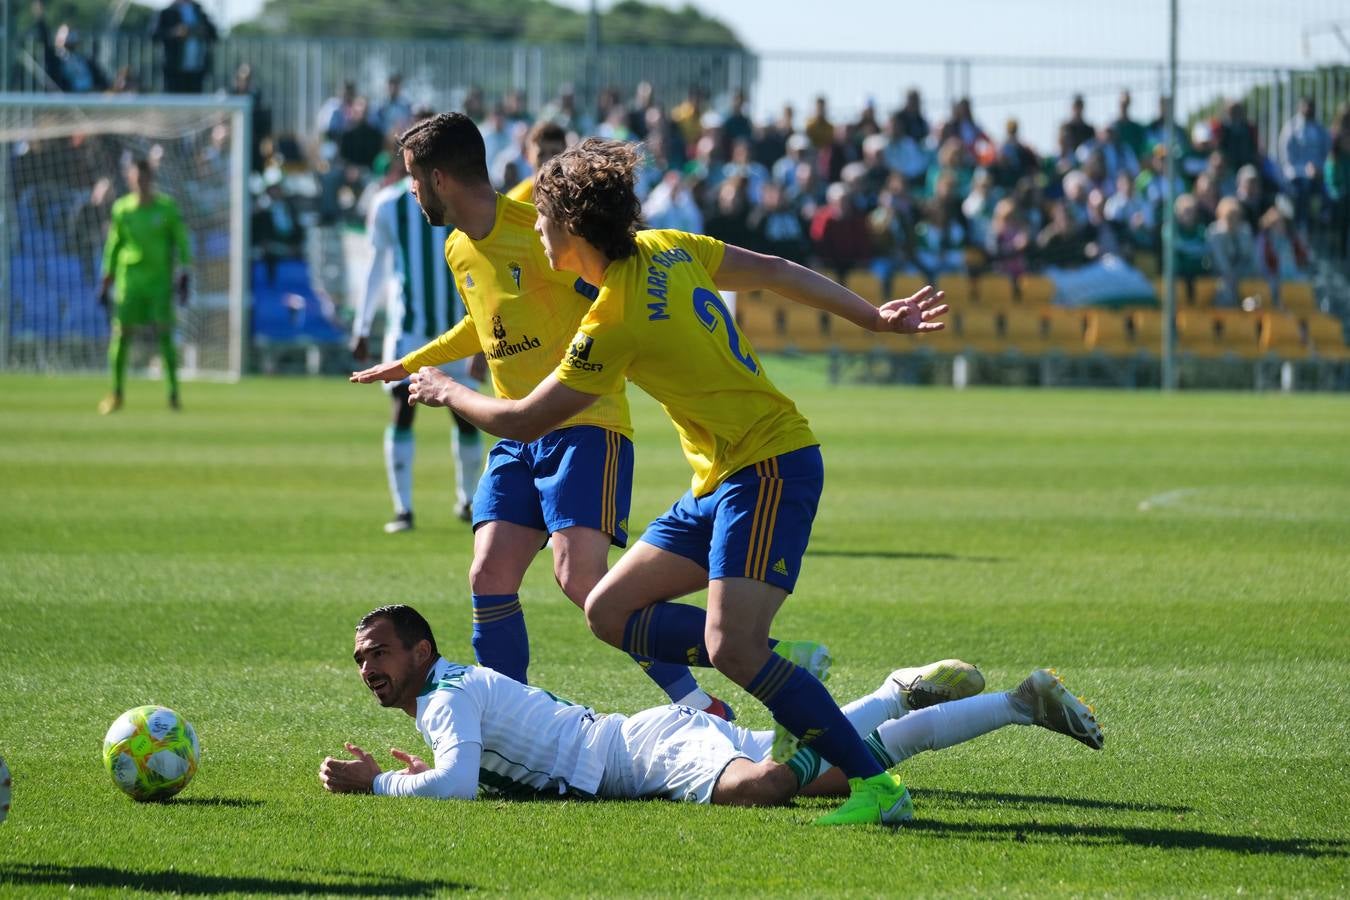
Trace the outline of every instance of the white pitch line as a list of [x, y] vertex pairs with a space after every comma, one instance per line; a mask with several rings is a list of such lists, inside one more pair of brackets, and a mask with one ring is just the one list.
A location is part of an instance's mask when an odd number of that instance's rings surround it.
[[1177, 489], [1152, 496], [1140, 502], [1137, 509], [1141, 512], [1146, 512], [1156, 507], [1179, 505], [1183, 499], [1198, 493], [1198, 489]]

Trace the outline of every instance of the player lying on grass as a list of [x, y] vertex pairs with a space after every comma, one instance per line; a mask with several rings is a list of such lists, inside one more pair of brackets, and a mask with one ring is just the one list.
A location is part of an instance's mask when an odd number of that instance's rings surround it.
[[[849, 776], [850, 799], [818, 821], [825, 826], [885, 822], [904, 811], [905, 787], [877, 763], [822, 684], [830, 661], [822, 646], [812, 642], [776, 642], [771, 636], [772, 621], [797, 582], [823, 486], [824, 466], [818, 439], [792, 401], [774, 386], [718, 291], [763, 288], [878, 332], [921, 334], [942, 330], [943, 294], [928, 287], [878, 308], [830, 279], [778, 257], [762, 255], [705, 236], [672, 230], [642, 230], [634, 182], [639, 157], [633, 145], [589, 139], [543, 165], [536, 178], [537, 229], [551, 268], [574, 273], [600, 289], [557, 369], [522, 399], [487, 398], [430, 367], [413, 374], [410, 397], [427, 405], [446, 406], [493, 435], [530, 441], [568, 418], [622, 393], [628, 379], [661, 403], [674, 424], [693, 474], [690, 490], [661, 515], [585, 599], [585, 611], [591, 632], [620, 650], [662, 662], [714, 666], [771, 710], [778, 731], [771, 756], [783, 763], [805, 742]], [[921, 464], [907, 459], [891, 476], [900, 483], [923, 472]], [[707, 610], [673, 600], [707, 588]]]
[[[435, 755], [433, 765], [399, 749], [390, 752], [407, 767], [384, 773], [370, 754], [350, 742], [345, 746], [355, 760], [324, 759], [318, 777], [327, 791], [467, 799], [484, 792], [520, 796], [571, 796], [631, 799], [656, 797], [728, 805], [779, 805], [797, 796], [845, 795], [850, 789], [845, 778], [809, 748], [803, 748], [784, 766], [769, 760], [772, 731], [750, 731], [688, 707], [673, 705], [649, 709], [635, 715], [601, 714], [483, 668], [454, 664], [439, 656], [429, 623], [411, 607], [399, 605], [372, 610], [356, 626], [354, 657], [362, 679], [382, 706], [405, 710]], [[1104, 738], [1090, 708], [1068, 691], [1051, 669], [1037, 669], [1013, 691], [979, 696], [985, 681], [977, 669], [957, 659], [894, 671], [877, 690], [850, 703], [843, 711], [881, 767], [889, 769], [918, 752], [948, 747], [1011, 724], [1039, 725], [1100, 749]], [[898, 821], [910, 818], [913, 809], [906, 791]]]

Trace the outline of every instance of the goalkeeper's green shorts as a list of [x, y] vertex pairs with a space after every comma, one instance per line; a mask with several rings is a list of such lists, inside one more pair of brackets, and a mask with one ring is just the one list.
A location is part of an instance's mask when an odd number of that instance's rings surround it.
[[119, 299], [114, 315], [115, 320], [124, 327], [130, 327], [150, 325], [172, 327], [175, 319], [172, 297], [149, 297], [142, 295], [131, 295]]

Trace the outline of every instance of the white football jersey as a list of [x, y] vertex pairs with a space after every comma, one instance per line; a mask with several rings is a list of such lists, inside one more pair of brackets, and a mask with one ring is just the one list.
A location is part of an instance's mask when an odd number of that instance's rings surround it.
[[[598, 714], [586, 707], [573, 704], [537, 687], [526, 686], [491, 669], [460, 665], [440, 658], [434, 665], [417, 703], [416, 726], [435, 755], [437, 770], [445, 762], [452, 766], [477, 765], [477, 785], [486, 792], [515, 795], [536, 794], [595, 796], [602, 781], [610, 747], [620, 730], [624, 716]], [[377, 793], [404, 793], [387, 772], [377, 784]]]
[[445, 332], [465, 314], [444, 255], [445, 242], [454, 228], [429, 225], [410, 191], [407, 178], [378, 192], [373, 199], [366, 226], [374, 252], [365, 295], [354, 319], [355, 337], [368, 336], [379, 309], [386, 307], [384, 361], [397, 359]]

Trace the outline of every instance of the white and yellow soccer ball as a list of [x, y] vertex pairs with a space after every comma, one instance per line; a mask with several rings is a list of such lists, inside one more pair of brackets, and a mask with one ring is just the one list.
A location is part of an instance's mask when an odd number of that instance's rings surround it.
[[4, 822], [9, 812], [11, 797], [11, 775], [3, 757], [0, 757], [0, 823]]
[[164, 707], [149, 705], [128, 710], [115, 721], [106, 734], [103, 747], [104, 762], [115, 784], [136, 801], [164, 800], [180, 792], [196, 774], [200, 755], [198, 737], [192, 725], [172, 710]]

